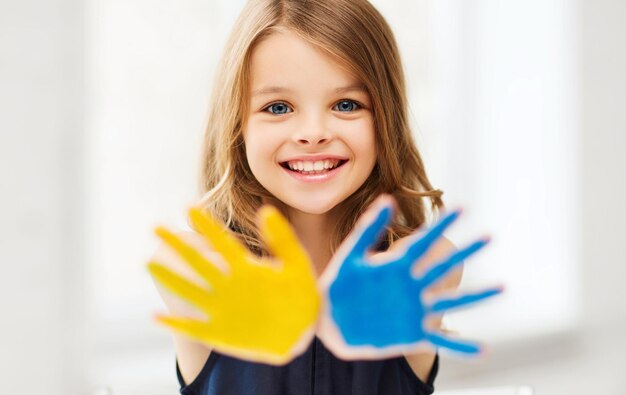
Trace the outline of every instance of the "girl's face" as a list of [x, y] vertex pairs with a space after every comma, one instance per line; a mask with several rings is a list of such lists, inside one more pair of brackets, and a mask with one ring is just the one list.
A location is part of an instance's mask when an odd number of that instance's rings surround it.
[[318, 49], [292, 32], [286, 30], [272, 34], [255, 47], [251, 59], [250, 110], [244, 135], [247, 159], [254, 176], [272, 195], [293, 209], [310, 214], [326, 213], [357, 190], [369, 176], [376, 162], [375, 130], [369, 95], [361, 82]]

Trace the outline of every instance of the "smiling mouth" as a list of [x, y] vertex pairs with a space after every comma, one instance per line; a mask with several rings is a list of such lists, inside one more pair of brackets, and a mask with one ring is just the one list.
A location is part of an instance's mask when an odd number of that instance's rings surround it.
[[340, 160], [337, 164], [337, 165], [331, 168], [326, 168], [319, 170], [311, 170], [307, 171], [303, 170], [299, 170], [290, 168], [288, 162], [283, 162], [279, 163], [281, 167], [282, 167], [291, 172], [306, 175], [324, 174], [335, 170], [339, 168], [349, 161], [347, 160]]

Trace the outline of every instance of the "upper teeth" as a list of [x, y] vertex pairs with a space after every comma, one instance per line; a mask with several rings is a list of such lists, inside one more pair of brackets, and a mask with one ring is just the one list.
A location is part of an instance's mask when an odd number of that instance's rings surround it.
[[331, 169], [337, 166], [340, 160], [332, 159], [320, 161], [289, 161], [288, 165], [291, 170], [308, 171], [318, 171], [326, 169]]

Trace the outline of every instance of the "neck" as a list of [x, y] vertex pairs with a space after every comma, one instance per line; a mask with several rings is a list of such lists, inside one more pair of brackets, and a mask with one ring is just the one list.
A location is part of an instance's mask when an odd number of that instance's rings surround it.
[[298, 238], [310, 257], [318, 275], [320, 275], [327, 265], [331, 258], [330, 242], [332, 232], [336, 224], [337, 215], [334, 209], [322, 214], [312, 214], [289, 208], [289, 220], [295, 231]]

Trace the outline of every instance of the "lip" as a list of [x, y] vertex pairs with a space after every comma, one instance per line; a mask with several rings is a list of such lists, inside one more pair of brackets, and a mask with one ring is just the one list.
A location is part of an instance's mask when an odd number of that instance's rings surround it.
[[279, 163], [283, 163], [293, 161], [319, 161], [328, 159], [329, 160], [340, 160], [347, 161], [349, 158], [342, 156], [338, 155], [324, 154], [319, 154], [317, 155], [307, 155], [295, 157], [284, 159], [279, 161]]
[[[330, 180], [337, 176], [343, 169], [348, 160], [346, 160], [342, 165], [324, 173], [320, 174], [314, 174], [308, 175], [302, 174], [296, 171], [291, 170], [282, 166], [278, 166], [289, 175], [295, 179], [302, 182], [309, 183], [322, 183]], [[329, 159], [339, 159], [339, 157], [334, 158], [327, 156], [323, 156], [320, 158]], [[302, 160], [300, 159], [291, 159], [294, 160]]]

